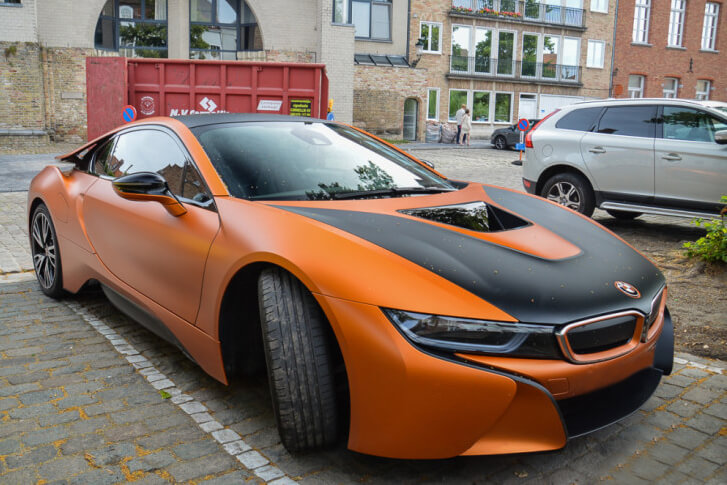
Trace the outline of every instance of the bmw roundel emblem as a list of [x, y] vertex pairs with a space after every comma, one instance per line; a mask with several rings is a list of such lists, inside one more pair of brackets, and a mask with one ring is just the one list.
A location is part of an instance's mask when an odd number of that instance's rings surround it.
[[641, 294], [637, 288], [630, 284], [622, 281], [615, 281], [614, 284], [616, 288], [626, 295], [632, 298], [640, 298]]

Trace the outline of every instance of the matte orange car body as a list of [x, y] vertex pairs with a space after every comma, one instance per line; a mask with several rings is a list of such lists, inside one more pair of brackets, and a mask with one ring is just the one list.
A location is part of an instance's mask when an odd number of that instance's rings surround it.
[[[273, 206], [299, 206], [362, 210], [361, 201], [254, 202], [231, 197], [198, 140], [183, 123], [170, 118], [151, 118], [124, 126], [161, 125], [173, 130], [186, 146], [214, 197], [217, 212], [191, 207], [181, 217], [174, 217], [161, 204], [120, 198], [108, 180], [75, 170], [64, 176], [55, 166], [44, 169], [29, 191], [29, 211], [42, 199], [55, 221], [63, 264], [63, 286], [72, 293], [94, 278], [141, 305], [167, 327], [195, 361], [211, 376], [227, 384], [220, 342], [220, 310], [226, 289], [239, 270], [257, 262], [280, 266], [297, 277], [315, 296], [332, 327], [344, 358], [351, 396], [349, 448], [363, 453], [398, 458], [442, 458], [464, 455], [552, 450], [564, 447], [568, 436], [554, 400], [576, 396], [619, 381], [652, 364], [655, 338], [635, 348], [625, 356], [582, 366], [570, 362], [459, 354], [457, 363], [421, 351], [403, 337], [381, 311], [380, 307], [399, 308], [430, 314], [513, 322], [516, 318], [449, 281], [404, 258], [382, 258], [387, 250], [342, 231]], [[578, 247], [536, 223], [515, 231], [481, 233], [459, 228], [447, 228], [545, 259], [560, 260], [579, 253]], [[403, 208], [491, 200], [481, 185], [474, 184], [452, 193], [410, 198], [366, 200], [365, 211], [389, 215]], [[654, 332], [660, 332], [664, 316], [663, 304]], [[107, 136], [86, 144], [92, 147]], [[84, 148], [63, 156], [67, 159]]]

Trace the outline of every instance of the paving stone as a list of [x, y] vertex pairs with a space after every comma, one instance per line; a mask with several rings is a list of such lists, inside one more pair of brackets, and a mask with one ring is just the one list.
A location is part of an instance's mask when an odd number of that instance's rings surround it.
[[677, 374], [673, 374], [666, 378], [665, 382], [676, 386], [683, 387], [689, 387], [695, 383], [695, 379], [691, 377], [686, 376]]
[[141, 471], [148, 472], [160, 469], [166, 467], [172, 463], [176, 463], [176, 459], [167, 451], [160, 451], [143, 456], [132, 460], [127, 463], [130, 472], [133, 473], [137, 471]]
[[176, 481], [186, 481], [198, 478], [233, 470], [238, 466], [232, 458], [225, 454], [217, 454], [219, 455], [210, 456], [171, 465], [167, 470]]
[[683, 427], [675, 430], [668, 435], [668, 439], [678, 445], [690, 449], [694, 449], [704, 442], [709, 437], [705, 434], [692, 428]]
[[631, 464], [630, 471], [637, 476], [646, 480], [652, 481], [664, 474], [669, 470], [669, 466], [653, 459], [647, 456], [643, 456], [638, 458], [635, 462]]
[[12, 418], [17, 419], [24, 419], [35, 418], [47, 415], [51, 413], [56, 413], [55, 407], [50, 403], [33, 405], [12, 409], [8, 411], [8, 415]]
[[31, 372], [13, 375], [11, 375], [6, 378], [9, 383], [14, 385], [18, 384], [38, 382], [49, 377], [50, 373], [47, 371], [38, 371], [34, 372]]
[[708, 434], [715, 434], [725, 425], [724, 421], [712, 416], [705, 414], [699, 414], [685, 422], [686, 425]]
[[243, 471], [239, 470], [234, 472], [224, 475], [217, 477], [212, 478], [198, 482], [201, 485], [238, 485], [244, 482], [248, 482], [250, 475]]
[[685, 399], [696, 402], [702, 404], [706, 404], [711, 402], [720, 396], [720, 392], [713, 390], [707, 389], [701, 385], [689, 390], [682, 397]]
[[[106, 467], [103, 469], [97, 469], [69, 478], [68, 481], [69, 485], [87, 485], [91, 484], [96, 485], [109, 485], [124, 482], [126, 481], [123, 473], [119, 467]], [[140, 481], [136, 481], [135, 483], [140, 483]]]
[[690, 451], [690, 450], [684, 448], [676, 445], [666, 440], [662, 440], [654, 444], [654, 445], [649, 451], [649, 455], [665, 464], [672, 465], [681, 461]]
[[682, 399], [672, 403], [667, 406], [667, 410], [676, 414], [683, 417], [688, 417], [692, 416], [701, 409], [700, 405], [694, 402], [686, 401]]
[[101, 434], [91, 433], [90, 434], [79, 436], [75, 436], [68, 438], [60, 447], [62, 455], [71, 455], [91, 449], [94, 449], [105, 444], [106, 441]]
[[703, 370], [691, 367], [687, 367], [679, 371], [679, 375], [685, 376], [690, 378], [699, 379], [706, 377], [710, 375], [709, 373]]
[[5, 459], [6, 466], [10, 469], [22, 468], [26, 467], [35, 466], [48, 461], [56, 457], [59, 451], [53, 446], [44, 446], [32, 450], [21, 455], [7, 456]]
[[144, 423], [133, 423], [129, 425], [124, 425], [108, 428], [103, 431], [103, 433], [107, 440], [112, 442], [119, 441], [125, 441], [134, 438], [143, 436], [148, 434], [149, 430]]
[[38, 482], [37, 474], [37, 470], [34, 468], [26, 468], [4, 474], [0, 477], [4, 483], [11, 484], [29, 484]]
[[709, 443], [705, 446], [695, 452], [701, 457], [720, 465], [724, 465], [727, 461], [727, 446], [722, 446], [718, 441], [714, 441]]
[[20, 441], [15, 437], [0, 440], [0, 455], [9, 455], [14, 453], [18, 453], [21, 449]]
[[673, 399], [679, 395], [684, 389], [680, 387], [667, 383], [663, 383], [659, 385], [654, 393], [656, 396], [669, 401]]
[[684, 461], [684, 462], [677, 466], [677, 470], [687, 475], [692, 478], [703, 480], [713, 473], [717, 469], [718, 465], [702, 458], [698, 456], [694, 456]]
[[203, 440], [201, 441], [187, 443], [177, 446], [172, 449], [173, 453], [182, 460], [187, 460], [197, 458], [221, 451], [219, 445], [214, 442], [207, 440]]
[[131, 443], [118, 443], [98, 449], [89, 452], [93, 460], [93, 463], [97, 466], [115, 465], [125, 458], [137, 456], [135, 446]]
[[135, 407], [126, 411], [124, 411], [113, 413], [112, 418], [114, 422], [118, 424], [127, 423], [158, 417], [169, 413], [169, 412], [174, 410], [160, 401], [159, 404], [138, 408], [140, 407]]
[[727, 388], [727, 374], [717, 374], [709, 377], [700, 387], [712, 390], [718, 392], [724, 392]]
[[58, 424], [68, 423], [80, 420], [80, 415], [78, 410], [70, 410], [62, 413], [52, 414], [45, 416], [40, 417], [38, 421], [41, 427], [46, 427]]
[[23, 435], [22, 440], [25, 445], [31, 447], [54, 442], [66, 438], [71, 434], [68, 428], [61, 426], [55, 426], [50, 428], [38, 430], [26, 433]]
[[44, 464], [39, 469], [39, 474], [47, 480], [60, 477], [75, 475], [89, 470], [88, 464], [83, 457], [71, 456], [69, 457], [61, 457]]
[[[23, 383], [25, 384], [12, 385], [4, 386], [0, 387], [0, 397], [14, 396], [19, 394], [24, 393], [31, 391], [37, 390], [39, 387], [37, 383]], [[0, 359], [0, 363], [4, 361], [3, 359]]]
[[86, 415], [91, 416], [95, 416], [101, 414], [105, 414], [110, 413], [121, 410], [126, 408], [126, 405], [123, 400], [119, 399], [113, 399], [108, 401], [86, 406], [83, 409]]
[[76, 395], [65, 398], [57, 403], [59, 409], [68, 409], [68, 408], [84, 406], [90, 404], [95, 403], [96, 399], [90, 396], [84, 395]]
[[70, 434], [74, 435], [85, 434], [102, 430], [111, 424], [110, 420], [105, 416], [97, 416], [95, 417], [86, 419], [75, 422], [69, 425]]
[[704, 412], [719, 418], [723, 420], [727, 420], [727, 404], [717, 403], [718, 404], [713, 404], [708, 407], [704, 409]]
[[0, 411], [3, 411], [17, 407], [20, 405], [20, 401], [16, 398], [12, 397], [10, 398], [6, 398], [0, 399]]

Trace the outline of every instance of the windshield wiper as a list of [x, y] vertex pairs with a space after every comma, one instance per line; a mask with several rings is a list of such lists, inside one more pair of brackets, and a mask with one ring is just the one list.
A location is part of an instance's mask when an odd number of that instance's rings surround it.
[[335, 192], [330, 194], [331, 198], [337, 200], [374, 197], [387, 196], [393, 197], [414, 194], [429, 194], [449, 192], [457, 190], [453, 188], [429, 187], [394, 187], [392, 188], [363, 191]]

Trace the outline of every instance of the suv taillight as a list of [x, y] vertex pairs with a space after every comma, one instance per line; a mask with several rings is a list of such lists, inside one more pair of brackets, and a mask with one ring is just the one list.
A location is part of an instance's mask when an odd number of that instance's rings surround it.
[[525, 148], [533, 148], [532, 137], [532, 133], [545, 121], [550, 117], [560, 111], [558, 108], [550, 113], [533, 126], [533, 128], [526, 134], [525, 139]]

